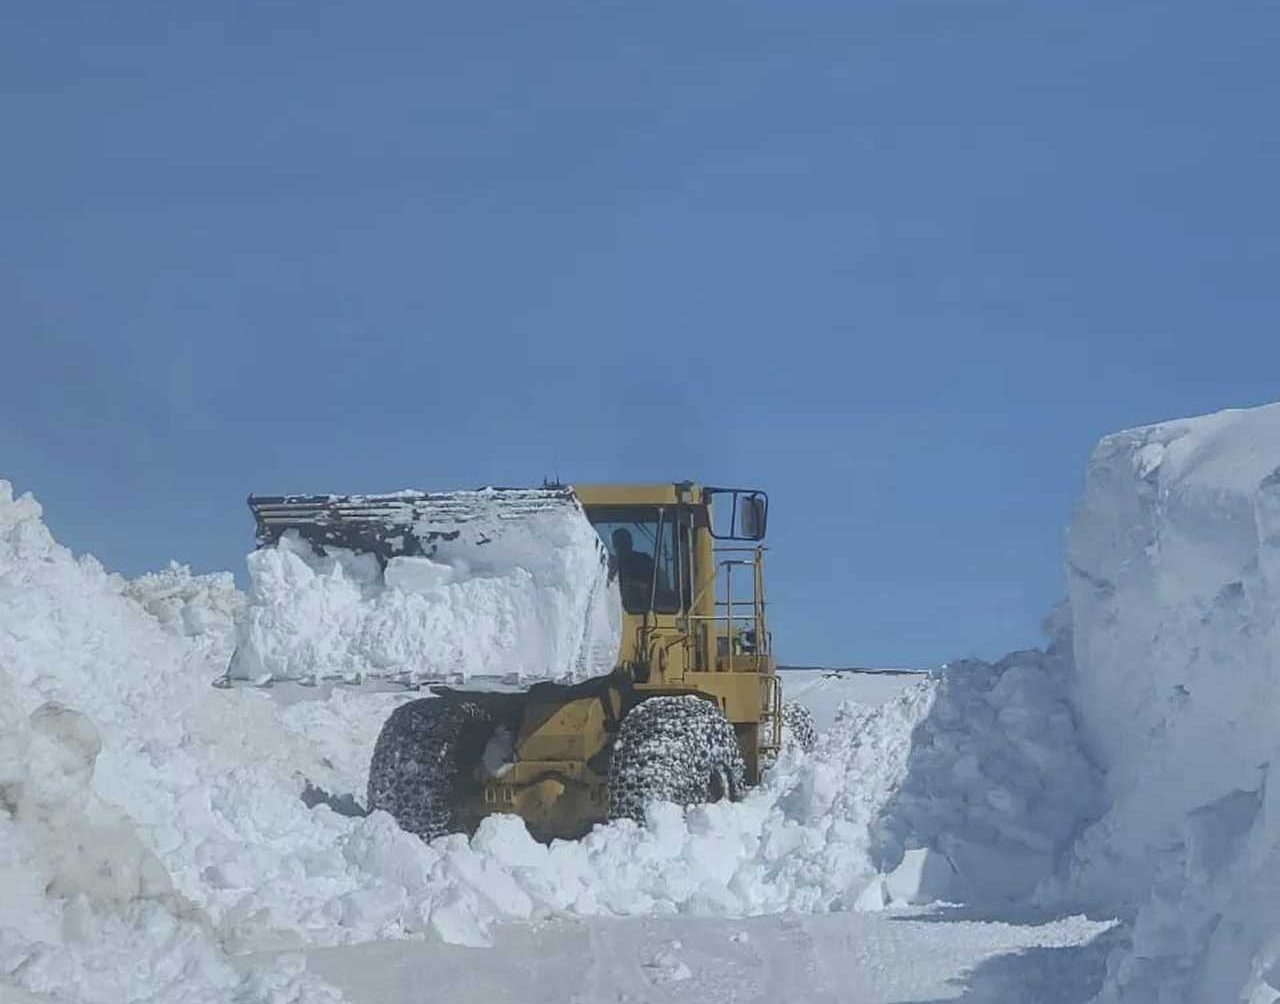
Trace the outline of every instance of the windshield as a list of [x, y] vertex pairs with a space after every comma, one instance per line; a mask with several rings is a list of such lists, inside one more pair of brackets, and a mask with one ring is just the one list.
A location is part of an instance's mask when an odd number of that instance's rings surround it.
[[676, 529], [676, 512], [675, 508], [629, 507], [590, 507], [587, 514], [609, 553], [611, 574], [617, 575], [624, 610], [630, 613], [656, 612], [675, 613], [681, 609], [679, 573], [678, 536]]

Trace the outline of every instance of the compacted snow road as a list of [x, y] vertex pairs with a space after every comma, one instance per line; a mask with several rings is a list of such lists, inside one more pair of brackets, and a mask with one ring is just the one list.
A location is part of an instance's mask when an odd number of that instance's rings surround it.
[[1098, 991], [1104, 969], [1108, 926], [1076, 917], [1035, 925], [971, 921], [936, 913], [890, 914], [843, 913], [822, 915], [782, 915], [731, 921], [700, 918], [652, 918], [559, 923], [538, 928], [510, 925], [498, 929], [493, 949], [469, 949], [436, 942], [387, 941], [309, 951], [308, 968], [345, 992], [351, 1004], [413, 1004], [425, 1000], [447, 1004], [602, 1004], [606, 1002], [803, 1002], [866, 1004], [902, 1004], [957, 1000], [986, 1004], [1084, 1004]]

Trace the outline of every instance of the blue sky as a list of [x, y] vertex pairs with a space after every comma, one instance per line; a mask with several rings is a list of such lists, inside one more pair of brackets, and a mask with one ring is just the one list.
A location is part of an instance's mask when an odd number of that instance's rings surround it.
[[699, 480], [764, 487], [772, 494], [770, 567], [776, 649], [786, 662], [925, 664], [1035, 643], [1042, 613], [1063, 591], [1061, 541], [1091, 443], [1114, 428], [1280, 398], [1279, 8], [1267, 3], [696, 3], [28, 4], [1, 32], [0, 475], [39, 495], [58, 538], [129, 574], [178, 558], [201, 570], [241, 568], [253, 531], [243, 498], [250, 491], [367, 490], [572, 480]]

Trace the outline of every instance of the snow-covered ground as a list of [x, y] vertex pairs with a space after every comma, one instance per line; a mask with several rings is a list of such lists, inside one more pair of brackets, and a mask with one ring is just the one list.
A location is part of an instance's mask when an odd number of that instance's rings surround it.
[[1014, 924], [964, 919], [936, 913], [894, 915], [849, 913], [821, 915], [792, 914], [728, 921], [691, 917], [615, 919], [501, 927], [494, 949], [479, 957], [477, 951], [439, 943], [380, 942], [308, 952], [310, 970], [341, 988], [353, 1004], [416, 1004], [428, 986], [431, 1000], [447, 1004], [598, 1004], [605, 1002], [684, 1002], [691, 1004], [735, 1004], [752, 1001], [827, 1004], [920, 1004], [961, 998], [971, 1004], [1083, 1004], [1100, 986], [1110, 936], [1107, 925], [1075, 916], [1041, 924]]
[[[961, 659], [926, 675], [789, 672], [783, 686], [813, 710], [823, 733], [813, 753], [788, 752], [743, 802], [689, 808], [654, 806], [645, 825], [613, 822], [578, 842], [534, 843], [516, 818], [491, 816], [472, 839], [452, 835], [423, 845], [382, 814], [348, 816], [300, 797], [309, 784], [361, 801], [372, 743], [391, 707], [418, 694], [391, 687], [353, 689], [324, 679], [487, 675], [513, 644], [542, 646], [522, 677], [584, 673], [615, 641], [592, 541], [572, 527], [549, 528], [557, 558], [508, 575], [462, 562], [378, 572], [343, 554], [318, 561], [285, 544], [254, 556], [256, 595], [242, 596], [228, 575], [193, 576], [179, 566], [129, 582], [57, 545], [42, 522], [37, 502], [0, 486], [0, 999], [54, 1001], [394, 1001], [416, 999], [429, 978], [441, 999], [807, 999], [1185, 1002], [1280, 1002], [1280, 827], [1266, 781], [1278, 750], [1271, 722], [1280, 692], [1280, 405], [1119, 433], [1098, 444], [1070, 535], [1069, 600], [1048, 621], [1048, 647], [991, 663]], [[238, 646], [243, 675], [319, 683], [213, 688]], [[390, 648], [379, 635], [392, 621], [404, 627]], [[536, 993], [515, 971], [545, 973]]]

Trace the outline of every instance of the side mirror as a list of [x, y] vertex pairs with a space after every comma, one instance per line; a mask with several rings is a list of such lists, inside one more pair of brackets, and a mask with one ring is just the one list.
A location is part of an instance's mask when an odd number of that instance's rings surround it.
[[765, 493], [755, 490], [720, 488], [709, 488], [704, 492], [711, 509], [711, 532], [714, 539], [758, 541], [763, 539], [766, 533], [768, 501]]
[[739, 509], [738, 528], [742, 536], [751, 540], [759, 540], [764, 537], [765, 529], [765, 507], [763, 499], [757, 495], [744, 495], [739, 497], [738, 504]]

